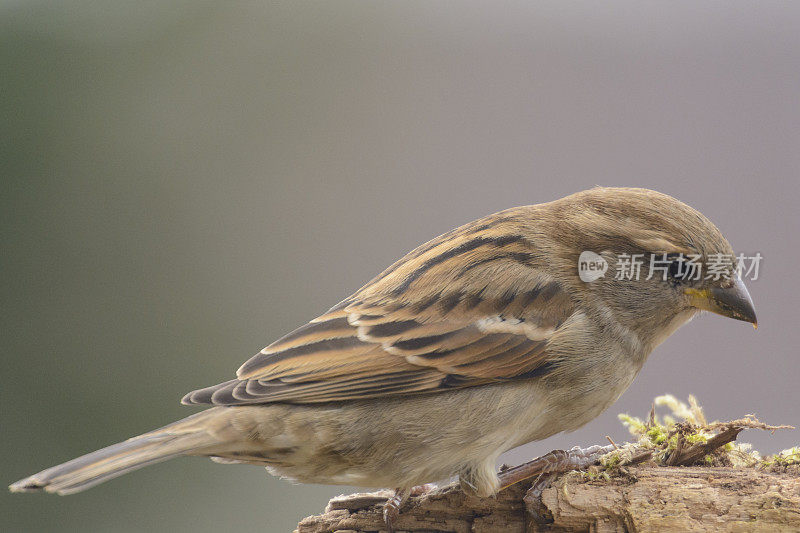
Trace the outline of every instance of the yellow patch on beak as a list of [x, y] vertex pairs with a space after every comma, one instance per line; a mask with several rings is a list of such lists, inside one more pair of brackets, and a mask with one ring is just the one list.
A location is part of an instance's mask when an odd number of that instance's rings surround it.
[[748, 322], [753, 324], [754, 328], [757, 328], [757, 320], [752, 300], [743, 282], [738, 277], [730, 280], [728, 286], [714, 286], [704, 289], [687, 288], [683, 291], [689, 298], [691, 305], [699, 309], [705, 310], [731, 318]]

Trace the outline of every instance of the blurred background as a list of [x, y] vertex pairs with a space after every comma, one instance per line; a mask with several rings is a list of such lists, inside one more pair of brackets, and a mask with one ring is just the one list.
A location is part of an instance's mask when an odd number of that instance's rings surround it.
[[[759, 280], [749, 283], [761, 327], [705, 315], [679, 331], [655, 352], [634, 384], [608, 412], [578, 432], [523, 447], [502, 458], [512, 464], [559, 447], [626, 439], [616, 413], [646, 414], [654, 395], [695, 393], [711, 419], [729, 419], [753, 412], [767, 422], [800, 425], [798, 300], [800, 159], [800, 4], [794, 2], [319, 2], [249, 3], [196, 1], [74, 2], [1, 0], [0, 5], [0, 176], [2, 368], [2, 484], [189, 414], [178, 402], [184, 392], [229, 379], [241, 363], [271, 341], [338, 302], [409, 249], [457, 225], [511, 206], [549, 201], [596, 184], [655, 188], [687, 202], [714, 220], [739, 251], [764, 255]], [[291, 485], [250, 466], [225, 466], [190, 457], [143, 470], [73, 497], [0, 493], [1, 530], [30, 532], [95, 531], [290, 531], [301, 517], [321, 511], [330, 497], [353, 488]], [[800, 432], [748, 433], [741, 436], [766, 454], [800, 443]]]

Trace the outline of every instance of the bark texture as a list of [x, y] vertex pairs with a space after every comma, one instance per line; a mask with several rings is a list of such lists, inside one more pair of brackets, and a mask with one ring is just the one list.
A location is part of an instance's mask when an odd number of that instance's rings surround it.
[[[495, 498], [482, 499], [465, 494], [455, 484], [409, 499], [395, 525], [397, 531], [422, 532], [589, 532], [675, 532], [698, 531], [747, 532], [800, 532], [800, 477], [796, 471], [766, 471], [753, 468], [709, 467], [664, 467], [647, 464], [627, 467], [611, 478], [597, 477], [590, 479], [585, 475], [573, 472], [560, 476], [542, 494], [541, 501], [553, 520], [549, 526], [541, 527], [534, 522], [524, 498], [531, 482], [523, 482], [502, 492]], [[348, 533], [385, 531], [380, 507], [391, 494], [385, 491], [340, 496], [331, 500], [324, 514], [305, 518], [297, 527], [296, 533]]]

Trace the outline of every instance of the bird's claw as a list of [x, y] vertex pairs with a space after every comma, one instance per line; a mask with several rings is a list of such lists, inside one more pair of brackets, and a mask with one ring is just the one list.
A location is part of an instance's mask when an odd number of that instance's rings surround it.
[[395, 495], [386, 502], [383, 507], [383, 519], [389, 533], [394, 533], [394, 524], [399, 516], [400, 508], [403, 502], [403, 498], [398, 496], [397, 490]]
[[550, 483], [557, 474], [553, 473], [540, 474], [526, 493], [523, 500], [529, 513], [537, 524], [541, 526], [553, 523], [553, 519], [552, 515], [542, 501], [542, 495], [543, 491]]
[[395, 494], [387, 500], [383, 507], [383, 517], [388, 533], [394, 533], [394, 525], [399, 516], [402, 507], [409, 497], [414, 496], [419, 496], [435, 488], [435, 484], [422, 484], [424, 485], [415, 486], [410, 489], [403, 489], [401, 488], [395, 489]]
[[569, 450], [554, 450], [538, 458], [519, 466], [502, 470], [498, 475], [500, 482], [501, 490], [526, 479], [537, 477], [523, 499], [535, 521], [541, 525], [553, 522], [541, 499], [542, 492], [557, 475], [572, 470], [582, 470], [593, 464], [603, 455], [612, 451], [616, 447], [612, 445], [602, 446], [597, 445], [584, 449], [576, 446]]

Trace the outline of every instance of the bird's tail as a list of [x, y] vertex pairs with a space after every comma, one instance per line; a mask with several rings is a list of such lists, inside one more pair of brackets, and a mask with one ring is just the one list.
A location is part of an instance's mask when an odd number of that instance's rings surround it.
[[45, 470], [12, 484], [9, 487], [12, 492], [32, 492], [41, 490], [62, 495], [76, 493], [137, 469], [183, 455], [207, 455], [222, 444], [216, 431], [210, 431], [214, 424], [207, 423], [214, 417], [216, 409], [210, 409], [156, 430], [107, 447]]

